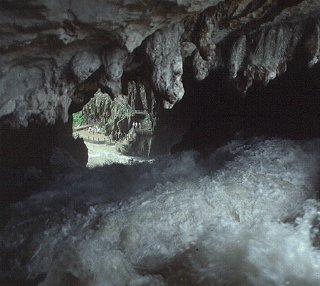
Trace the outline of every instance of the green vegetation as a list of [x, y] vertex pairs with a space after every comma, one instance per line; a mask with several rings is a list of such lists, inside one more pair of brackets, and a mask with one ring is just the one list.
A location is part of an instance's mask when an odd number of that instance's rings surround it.
[[73, 127], [77, 127], [85, 124], [85, 119], [81, 112], [82, 111], [75, 113], [73, 113], [72, 117], [73, 115]]

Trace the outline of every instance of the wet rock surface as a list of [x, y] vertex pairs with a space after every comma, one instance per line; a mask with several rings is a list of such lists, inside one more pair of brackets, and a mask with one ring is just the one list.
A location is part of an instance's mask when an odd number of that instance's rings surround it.
[[[161, 113], [154, 108], [161, 105], [165, 108], [172, 109], [184, 96], [187, 83], [182, 80], [185, 74], [192, 74], [192, 80], [201, 81], [222, 70], [228, 76], [223, 79], [225, 84], [234, 86], [239, 94], [249, 93], [251, 87], [260, 82], [266, 85], [271, 81], [286, 73], [289, 65], [296, 69], [313, 67], [318, 63], [320, 56], [320, 4], [318, 0], [296, 0], [288, 1], [272, 0], [264, 1], [256, 0], [164, 1], [138, 0], [126, 1], [57, 1], [39, 0], [22, 2], [5, 0], [1, 2], [0, 17], [0, 128], [17, 128], [22, 126], [26, 128], [35, 121], [40, 129], [52, 126], [59, 121], [67, 123], [69, 115], [83, 109], [99, 88], [117, 100], [123, 98], [130, 104], [135, 100], [132, 94], [138, 93], [141, 100], [141, 110], [147, 110], [152, 116], [151, 121]], [[205, 100], [200, 100], [193, 105], [204, 104]], [[126, 129], [130, 129], [130, 121]]]
[[239, 90], [246, 92], [254, 80], [259, 80], [266, 83], [285, 72], [287, 64], [295, 59], [295, 54], [303, 55], [305, 64], [312, 66], [319, 61], [319, 26], [320, 4], [317, 0], [294, 1], [260, 1], [256, 0], [200, 1], [123, 1], [94, 1], [89, 4], [85, 1], [57, 2], [40, 0], [26, 2], [22, 4], [18, 1], [2, 1], [1, 18], [1, 28], [0, 119], [14, 125], [27, 125], [33, 115], [40, 117], [45, 123], [53, 123], [61, 117], [66, 122], [68, 109], [72, 101], [80, 110], [101, 86], [115, 96], [122, 93], [122, 76], [129, 70], [135, 70], [135, 62], [146, 71], [145, 76], [156, 95], [162, 99], [166, 108], [170, 108], [183, 97], [184, 91], [181, 79], [183, 59], [180, 50], [181, 44], [189, 42], [195, 45], [193, 65], [195, 79], [203, 80], [213, 69], [222, 68], [229, 70], [231, 79], [237, 83]]
[[169, 109], [177, 102], [181, 99], [184, 94], [184, 90], [182, 82], [183, 66], [180, 43], [181, 35], [183, 31], [181, 25], [175, 25], [170, 29], [163, 31], [158, 31], [149, 38], [146, 44], [146, 55], [152, 67], [152, 71], [151, 82], [152, 82], [154, 91], [163, 98], [163, 107]]

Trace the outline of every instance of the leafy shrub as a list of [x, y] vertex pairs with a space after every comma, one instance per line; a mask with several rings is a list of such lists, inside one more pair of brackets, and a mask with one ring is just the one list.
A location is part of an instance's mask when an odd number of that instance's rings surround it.
[[78, 113], [73, 113], [73, 127], [77, 127], [85, 124], [85, 120], [81, 112], [76, 112]]

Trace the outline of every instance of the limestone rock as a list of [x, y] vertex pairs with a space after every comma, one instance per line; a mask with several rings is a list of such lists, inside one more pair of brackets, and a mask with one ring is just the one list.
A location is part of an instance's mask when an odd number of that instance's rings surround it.
[[62, 80], [61, 84], [56, 83], [59, 79], [54, 72], [55, 68], [51, 60], [39, 59], [35, 59], [33, 63], [22, 63], [12, 64], [0, 78], [0, 117], [4, 116], [11, 121], [11, 125], [18, 125], [27, 126], [30, 119], [35, 114], [45, 122], [54, 123], [57, 118], [62, 118], [66, 123], [68, 110], [71, 100], [68, 94], [70, 90], [67, 85], [66, 86]]
[[314, 218], [314, 220], [312, 222], [311, 236], [313, 244], [313, 246], [319, 249], [320, 247], [320, 212], [318, 212], [318, 216]]
[[106, 93], [102, 93], [100, 89], [95, 93], [95, 94], [93, 98], [86, 104], [81, 112], [84, 117], [86, 121], [86, 124], [94, 124], [100, 126], [102, 126], [106, 124], [108, 119], [111, 114], [111, 110], [110, 109], [112, 101], [111, 97]]
[[117, 96], [117, 95], [122, 93], [121, 88], [121, 79], [123, 74], [124, 66], [126, 62], [128, 57], [128, 53], [125, 49], [117, 48], [111, 48], [110, 50], [106, 50], [103, 55], [103, 62], [107, 79], [106, 78], [105, 85], [110, 91], [113, 96]]
[[[183, 61], [191, 55], [193, 63], [193, 73], [196, 79], [201, 80], [217, 69], [225, 69], [241, 91], [246, 92], [253, 81], [262, 81], [266, 84], [275, 77], [285, 72], [288, 64], [297, 60], [311, 66], [317, 63], [320, 57], [319, 30], [320, 4], [318, 0], [283, 1], [279, 0], [262, 1], [258, 0], [178, 0], [162, 1], [143, 0], [117, 1], [109, 0], [88, 2], [83, 0], [59, 1], [39, 0], [25, 2], [4, 0], [1, 4], [0, 17], [0, 124], [7, 123], [12, 126], [27, 125], [35, 117], [39, 118], [46, 124], [52, 124], [59, 119], [67, 120], [68, 112], [80, 111], [99, 88], [104, 88], [115, 97], [122, 94], [124, 77], [129, 73], [143, 76], [166, 108], [170, 108], [183, 97], [184, 90], [181, 78], [183, 73]], [[188, 51], [184, 42], [192, 48]]]
[[248, 35], [248, 40], [244, 37], [240, 38], [232, 47], [233, 50], [237, 49], [238, 53], [235, 55], [234, 51], [232, 51], [231, 59], [232, 63], [230, 67], [230, 72], [233, 78], [237, 78], [237, 73], [240, 71], [247, 80], [247, 85], [244, 90], [245, 92], [251, 84], [253, 80], [258, 80], [262, 81], [266, 84], [270, 81], [286, 71], [286, 65], [291, 60], [296, 50], [298, 44], [302, 37], [302, 33], [301, 26], [297, 25], [281, 25], [277, 27], [267, 27], [252, 35]]
[[102, 63], [98, 55], [94, 53], [89, 53], [86, 51], [80, 51], [80, 52], [76, 54], [73, 58], [71, 62], [71, 69], [73, 72], [76, 78], [81, 82], [89, 78], [94, 72], [98, 70]]
[[230, 75], [232, 78], [236, 78], [239, 70], [242, 66], [244, 59], [246, 55], [246, 48], [247, 40], [245, 35], [241, 35], [233, 44], [231, 49], [231, 53], [229, 61], [229, 71]]
[[[100, 58], [104, 58], [104, 66], [106, 70], [107, 78], [102, 81], [115, 94], [121, 92], [121, 86], [119, 82], [123, 72], [123, 50], [131, 52], [140, 45], [144, 39], [159, 29], [167, 27], [171, 24], [179, 21], [187, 15], [201, 11], [211, 5], [215, 5], [221, 0], [199, 1], [155, 1], [148, 0], [114, 1], [110, 0], [100, 1], [58, 1], [40, 0], [23, 2], [6, 0], [1, 2], [0, 17], [0, 48], [1, 52], [0, 61], [0, 118], [13, 125], [27, 125], [31, 117], [35, 115], [41, 117], [45, 123], [52, 123], [60, 118], [67, 119], [70, 102], [70, 98], [75, 101], [78, 110], [90, 99], [99, 86], [97, 84], [94, 91], [83, 83], [98, 70], [102, 63]], [[119, 46], [121, 49], [100, 54], [108, 46]], [[99, 76], [95, 81], [101, 81]], [[71, 70], [72, 78], [68, 75]]]
[[107, 120], [105, 130], [106, 128], [106, 135], [110, 135], [113, 140], [119, 140], [121, 139], [129, 132], [130, 128], [131, 119], [133, 115], [133, 111], [130, 105], [128, 104], [127, 99], [122, 96], [119, 96], [114, 99], [111, 103], [110, 108], [110, 115]]
[[306, 48], [309, 59], [309, 66], [311, 67], [317, 63], [319, 63], [318, 62], [320, 58], [320, 21], [319, 21], [314, 25], [313, 30], [306, 43]]
[[154, 91], [163, 97], [163, 106], [169, 109], [184, 96], [184, 90], [182, 82], [183, 66], [183, 62], [180, 45], [180, 38], [183, 31], [181, 25], [174, 25], [168, 29], [155, 32], [146, 42], [146, 55], [152, 67], [152, 73], [151, 78]]
[[204, 79], [209, 75], [210, 71], [216, 67], [215, 63], [212, 63], [203, 59], [200, 54], [198, 50], [196, 51], [195, 51], [192, 58], [192, 62], [193, 74], [196, 80], [202, 80]]

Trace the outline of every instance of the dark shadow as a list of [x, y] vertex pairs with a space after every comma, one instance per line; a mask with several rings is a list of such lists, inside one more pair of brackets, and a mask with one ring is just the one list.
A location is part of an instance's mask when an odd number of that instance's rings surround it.
[[306, 68], [289, 67], [287, 73], [271, 82], [266, 86], [256, 81], [245, 96], [238, 93], [228, 79], [228, 76], [222, 69], [211, 74], [204, 80], [200, 82], [195, 81], [190, 74], [186, 73], [184, 80], [186, 94], [181, 103], [180, 111], [177, 115], [181, 121], [190, 121], [189, 129], [183, 136], [181, 142], [172, 147], [171, 152], [173, 153], [185, 150], [194, 149], [204, 153], [210, 152], [234, 138], [237, 134], [243, 138], [255, 136], [275, 137], [302, 140], [319, 137], [320, 125], [320, 66], [319, 64], [310, 69]]
[[7, 126], [1, 126], [0, 133], [0, 180], [1, 184], [0, 189], [0, 205], [2, 210], [5, 205], [24, 199], [32, 193], [37, 192], [37, 190], [51, 179], [52, 171], [52, 165], [50, 159], [54, 148], [60, 148], [65, 150], [81, 165], [86, 165], [88, 158], [86, 146], [81, 139], [74, 139], [72, 136], [72, 117], [70, 117], [69, 123], [58, 122], [53, 125], [46, 125], [36, 120], [30, 123], [28, 127], [14, 128]]

